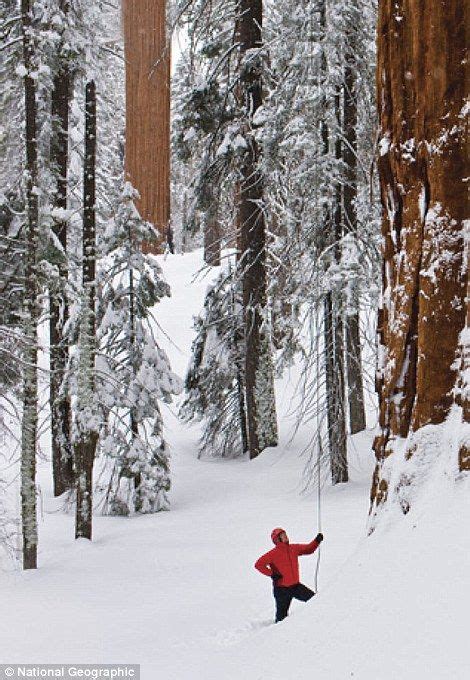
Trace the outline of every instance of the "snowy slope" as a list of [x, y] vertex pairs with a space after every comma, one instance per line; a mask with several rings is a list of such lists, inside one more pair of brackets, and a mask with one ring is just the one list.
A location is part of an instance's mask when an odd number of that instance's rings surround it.
[[[253, 461], [197, 461], [197, 428], [180, 425], [171, 409], [165, 412], [167, 436], [172, 448], [172, 511], [153, 516], [95, 519], [93, 543], [73, 541], [73, 516], [60, 512], [60, 503], [52, 498], [48, 463], [39, 467], [43, 498], [38, 572], [2, 572], [0, 587], [0, 651], [3, 662], [141, 663], [143, 680], [237, 680], [313, 678], [320, 680], [437, 680], [470, 678], [470, 667], [465, 658], [470, 604], [470, 480], [448, 481], [438, 494], [431, 494], [418, 512], [411, 511], [397, 527], [380, 529], [366, 538], [368, 499], [372, 469], [371, 432], [356, 436], [350, 447], [352, 483], [338, 488], [324, 487], [320, 515], [325, 539], [321, 552], [318, 595], [308, 604], [294, 603], [287, 621], [272, 626], [273, 606], [269, 580], [252, 569], [255, 558], [270, 548], [269, 533], [274, 526], [284, 526], [294, 542], [309, 541], [319, 530], [316, 493], [302, 494], [304, 458], [300, 455], [310, 438], [308, 426], [289, 444], [292, 422], [288, 416], [296, 371], [277, 385], [281, 422], [281, 444]], [[161, 336], [160, 341], [170, 355], [174, 371], [183, 375], [190, 353], [192, 315], [199, 311], [209, 279], [194, 276], [200, 265], [200, 253], [170, 256], [162, 263], [174, 296], [159, 305], [155, 313], [172, 342]], [[317, 556], [301, 557], [302, 579], [313, 587]]]

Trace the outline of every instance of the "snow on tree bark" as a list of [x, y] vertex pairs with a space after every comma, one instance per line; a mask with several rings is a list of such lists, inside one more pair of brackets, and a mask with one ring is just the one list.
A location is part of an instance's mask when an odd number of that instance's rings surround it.
[[[71, 438], [71, 411], [70, 398], [61, 392], [61, 388], [68, 360], [68, 348], [62, 331], [68, 319], [68, 303], [65, 290], [68, 277], [68, 270], [66, 258], [67, 248], [67, 219], [56, 217], [52, 228], [63, 250], [62, 256], [58, 264], [60, 278], [59, 285], [50, 289], [50, 368], [51, 372], [50, 385], [51, 430], [54, 495], [59, 496], [73, 485], [73, 472]], [[57, 50], [57, 69], [53, 77], [53, 86], [51, 98], [51, 110], [52, 122], [50, 155], [51, 167], [55, 183], [55, 192], [52, 206], [61, 217], [67, 210], [69, 109], [72, 89], [72, 77], [67, 57], [64, 53], [64, 41], [63, 36]], [[67, 15], [70, 9], [70, 0], [59, 0], [59, 13], [65, 28]]]
[[405, 439], [404, 459], [429, 457], [432, 447], [426, 448], [426, 437], [419, 438], [415, 433], [426, 426], [443, 424], [455, 402], [454, 388], [458, 380], [457, 353], [460, 333], [465, 325], [467, 276], [464, 260], [464, 222], [468, 208], [467, 186], [463, 180], [470, 175], [464, 141], [465, 129], [464, 114], [465, 78], [468, 68], [465, 58], [465, 26], [468, 21], [463, 3], [458, 0], [386, 1], [380, 3], [378, 31], [378, 56], [377, 85], [381, 130], [379, 168], [383, 212], [382, 229], [384, 242], [383, 263], [383, 303], [379, 320], [379, 335], [382, 359], [378, 374], [381, 431], [374, 444], [377, 460], [371, 494], [373, 512], [390, 496], [399, 495], [403, 512], [409, 511], [411, 500], [404, 488], [414, 481], [405, 475], [392, 479], [392, 470], [400, 437]]
[[261, 0], [241, 0], [238, 26], [241, 57], [240, 88], [243, 99], [245, 120], [244, 131], [248, 148], [242, 160], [239, 202], [239, 217], [241, 228], [241, 254], [240, 263], [243, 273], [243, 300], [245, 315], [246, 364], [245, 369], [246, 401], [249, 451], [250, 459], [258, 456], [264, 448], [277, 445], [277, 429], [270, 329], [267, 308], [266, 247], [266, 230], [263, 203], [263, 176], [260, 168], [261, 150], [254, 133], [254, 118], [262, 102], [262, 27], [263, 9]]
[[39, 314], [37, 272], [37, 257], [39, 217], [38, 162], [37, 133], [37, 89], [33, 73], [35, 69], [34, 40], [34, 30], [32, 25], [33, 5], [32, 0], [21, 0], [24, 71], [25, 132], [26, 152], [26, 246], [24, 271], [25, 281], [23, 312], [25, 344], [24, 356], [23, 409], [21, 428], [21, 495], [23, 550], [23, 569], [33, 569], [37, 567], [37, 546], [38, 540], [36, 502], [36, 456], [38, 417], [37, 333], [37, 329]]
[[[357, 157], [357, 90], [356, 85], [357, 73], [356, 52], [358, 48], [356, 32], [357, 28], [353, 22], [358, 19], [355, 3], [352, 8], [356, 10], [349, 19], [346, 31], [343, 107], [343, 132], [344, 136], [343, 155], [346, 176], [343, 191], [345, 231], [356, 238], [358, 229], [356, 205], [358, 194]], [[351, 304], [353, 309], [353, 314], [348, 313], [346, 319], [346, 351], [348, 386], [348, 394], [350, 429], [352, 435], [366, 428], [362, 368], [359, 306], [359, 295], [356, 284], [353, 288]]]
[[76, 514], [75, 537], [92, 539], [92, 527], [93, 467], [98, 436], [98, 416], [95, 408], [94, 381], [96, 346], [95, 293], [96, 280], [96, 227], [95, 223], [96, 183], [96, 88], [94, 80], [86, 83], [85, 98], [85, 147], [83, 192], [84, 190], [83, 233], [82, 309], [80, 321], [79, 354], [77, 398], [74, 450], [76, 477]]
[[155, 242], [145, 244], [148, 252], [162, 252], [170, 219], [170, 51], [166, 31], [166, 0], [123, 0], [123, 16], [125, 40], [126, 80], [126, 149], [125, 154], [126, 178], [140, 194], [140, 198], [136, 203], [142, 219], [153, 224], [156, 229]]

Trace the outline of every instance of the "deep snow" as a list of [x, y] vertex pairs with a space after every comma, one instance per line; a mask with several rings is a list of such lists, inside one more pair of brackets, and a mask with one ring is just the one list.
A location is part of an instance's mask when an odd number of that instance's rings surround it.
[[[271, 582], [252, 568], [257, 557], [270, 548], [269, 533], [274, 526], [284, 526], [294, 542], [310, 541], [319, 528], [316, 492], [302, 493], [303, 451], [309, 440], [311, 425], [303, 427], [291, 445], [289, 441], [293, 421], [288, 415], [297, 374], [294, 370], [276, 385], [281, 425], [281, 446], [266, 451], [255, 461], [197, 461], [197, 427], [182, 426], [174, 415], [175, 407], [164, 412], [172, 455], [171, 511], [157, 515], [127, 518], [95, 517], [93, 543], [73, 540], [73, 516], [61, 512], [61, 502], [52, 497], [49, 463], [40, 464], [39, 477], [43, 495], [38, 572], [3, 571], [0, 586], [0, 661], [30, 663], [140, 663], [143, 680], [204, 680], [288, 680], [301, 677], [323, 680], [465, 680], [470, 677], [467, 647], [470, 604], [470, 476], [456, 480], [446, 477], [404, 518], [379, 528], [367, 538], [368, 497], [373, 463], [370, 432], [356, 436], [350, 446], [351, 483], [333, 488], [326, 484], [322, 492], [321, 525], [325, 538], [321, 551], [318, 595], [308, 604], [294, 602], [288, 620], [274, 626]], [[156, 311], [161, 324], [172, 341], [159, 337], [170, 356], [174, 372], [184, 375], [192, 337], [191, 318], [200, 309], [208, 278], [193, 276], [201, 264], [199, 253], [170, 256], [162, 263], [174, 297], [160, 304]], [[301, 576], [306, 584], [313, 587], [317, 554], [301, 558]]]

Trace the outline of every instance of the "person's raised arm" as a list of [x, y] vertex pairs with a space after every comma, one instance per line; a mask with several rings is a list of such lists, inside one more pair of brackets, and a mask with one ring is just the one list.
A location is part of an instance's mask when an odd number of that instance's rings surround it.
[[323, 533], [318, 533], [314, 540], [307, 544], [297, 544], [294, 546], [296, 550], [298, 555], [305, 555], [312, 554], [318, 548], [320, 544], [323, 540]]

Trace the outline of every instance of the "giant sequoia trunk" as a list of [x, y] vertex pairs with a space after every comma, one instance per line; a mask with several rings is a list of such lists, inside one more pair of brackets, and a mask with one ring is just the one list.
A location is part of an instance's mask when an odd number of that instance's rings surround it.
[[37, 568], [37, 544], [38, 538], [36, 504], [36, 455], [38, 416], [37, 332], [39, 312], [36, 262], [38, 242], [38, 228], [39, 216], [38, 193], [37, 102], [36, 80], [31, 73], [36, 70], [32, 25], [33, 3], [29, 0], [21, 0], [23, 55], [25, 71], [24, 84], [26, 163], [26, 214], [25, 235], [26, 247], [24, 269], [25, 280], [23, 310], [25, 345], [24, 355], [23, 406], [21, 429], [21, 492], [23, 555], [23, 569]]
[[[50, 398], [53, 472], [54, 495], [59, 496], [73, 485], [73, 474], [71, 440], [71, 409], [69, 397], [61, 392], [61, 388], [68, 359], [68, 348], [62, 332], [68, 318], [68, 306], [66, 292], [68, 273], [66, 256], [67, 250], [67, 221], [64, 217], [64, 212], [67, 208], [69, 110], [72, 85], [72, 79], [69, 64], [63, 54], [64, 45], [61, 39], [57, 53], [58, 67], [53, 79], [51, 102], [52, 125], [50, 154], [51, 168], [55, 184], [55, 192], [53, 196], [53, 207], [57, 210], [53, 225], [53, 230], [63, 250], [63, 254], [58, 263], [60, 276], [59, 285], [50, 290], [50, 322]], [[59, 8], [65, 20], [70, 8], [69, 0], [59, 0]]]
[[76, 475], [76, 521], [75, 534], [76, 538], [83, 537], [92, 540], [92, 514], [93, 468], [98, 434], [96, 420], [97, 416], [93, 409], [94, 395], [94, 380], [96, 344], [95, 292], [96, 264], [96, 91], [94, 80], [86, 84], [85, 101], [85, 135], [83, 237], [82, 242], [83, 254], [82, 277], [83, 297], [80, 326], [79, 349], [79, 364], [76, 425], [77, 437], [74, 446], [74, 452]]
[[240, 0], [240, 17], [238, 25], [241, 56], [240, 89], [243, 99], [244, 130], [248, 147], [242, 163], [239, 202], [240, 240], [241, 250], [240, 264], [243, 272], [243, 300], [245, 316], [246, 357], [245, 376], [249, 455], [254, 459], [264, 448], [277, 445], [277, 430], [274, 389], [274, 379], [271, 353], [270, 326], [267, 315], [266, 232], [263, 204], [263, 177], [260, 168], [261, 151], [253, 133], [253, 119], [262, 102], [262, 0]]
[[155, 226], [157, 230], [154, 242], [146, 244], [146, 250], [157, 253], [161, 252], [168, 233], [170, 214], [170, 52], [166, 32], [166, 0], [123, 0], [123, 15], [125, 39], [126, 79], [126, 140], [125, 161], [127, 178], [141, 196], [136, 204], [142, 218]]
[[[383, 358], [378, 377], [381, 432], [374, 444], [377, 460], [372, 489], [372, 507], [373, 511], [390, 496], [399, 495], [402, 511], [407, 512], [411, 503], [409, 490], [413, 485], [413, 472], [404, 474], [390, 487], [392, 468], [398, 456], [396, 442], [398, 438], [406, 438], [404, 462], [419, 455], [427, 460], [435, 454], [419, 429], [429, 425], [438, 425], [444, 422], [454, 402], [454, 388], [458, 382], [458, 363], [456, 359], [460, 335], [465, 323], [466, 308], [467, 272], [464, 265], [464, 221], [468, 208], [467, 185], [464, 180], [470, 173], [464, 142], [465, 133], [463, 111], [467, 65], [465, 58], [466, 26], [470, 25], [470, 17], [464, 17], [465, 4], [459, 0], [392, 0], [383, 0], [380, 4], [378, 32], [378, 62], [377, 79], [381, 134], [379, 166], [383, 212], [384, 261], [383, 268], [383, 307], [380, 314], [379, 332]], [[460, 466], [465, 467], [468, 458], [461, 455]]]

